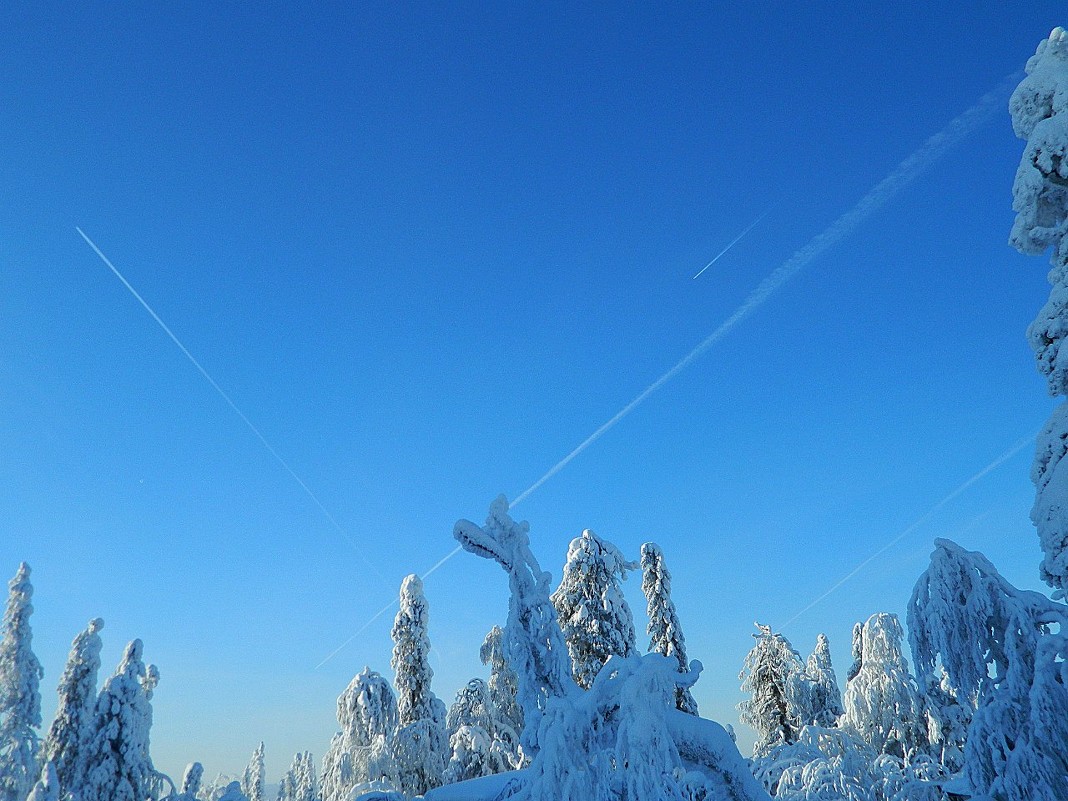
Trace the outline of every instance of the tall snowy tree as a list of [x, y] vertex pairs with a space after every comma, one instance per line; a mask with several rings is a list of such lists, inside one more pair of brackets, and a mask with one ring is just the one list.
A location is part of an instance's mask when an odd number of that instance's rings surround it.
[[142, 801], [152, 793], [157, 776], [149, 754], [149, 738], [152, 721], [151, 694], [159, 677], [153, 665], [146, 667], [142, 660], [143, 644], [138, 638], [127, 645], [116, 673], [105, 682], [96, 705], [94, 731], [86, 751], [84, 781], [80, 789], [81, 801]]
[[863, 627], [861, 668], [847, 685], [843, 699], [844, 711], [840, 725], [855, 732], [877, 752], [890, 754], [905, 761], [927, 745], [927, 728], [922, 699], [915, 679], [912, 675], [902, 650], [904, 633], [896, 616], [888, 613], [877, 613], [869, 618]]
[[847, 673], [847, 683], [853, 679], [861, 670], [863, 658], [863, 623], [857, 621], [852, 629], [851, 650], [851, 654], [853, 661]]
[[518, 702], [518, 676], [510, 666], [505, 650], [505, 637], [504, 630], [495, 625], [487, 635], [480, 650], [480, 660], [491, 669], [488, 684], [489, 697], [494, 709], [498, 733], [504, 733], [510, 729], [508, 750], [512, 753], [511, 762], [518, 768], [520, 764], [519, 742], [524, 727], [523, 712]]
[[244, 795], [251, 801], [265, 801], [264, 791], [265, 777], [265, 756], [264, 743], [261, 741], [254, 751], [241, 779], [241, 789]]
[[323, 761], [322, 778], [322, 801], [344, 801], [354, 786], [383, 779], [392, 780], [395, 772], [389, 754], [388, 745], [397, 728], [398, 716], [396, 699], [390, 685], [380, 674], [365, 667], [351, 682], [337, 700], [337, 718], [341, 728], [334, 736]]
[[448, 746], [444, 728], [446, 713], [444, 705], [431, 691], [432, 670], [429, 663], [430, 642], [428, 636], [428, 607], [420, 578], [413, 574], [403, 580], [400, 593], [400, 605], [392, 631], [394, 645], [391, 664], [395, 671], [399, 728], [395, 736], [393, 753], [401, 789], [411, 795], [422, 794], [441, 783]]
[[751, 696], [739, 704], [740, 720], [753, 728], [758, 735], [754, 746], [754, 756], [763, 756], [778, 745], [796, 742], [801, 726], [798, 700], [795, 695], [798, 675], [804, 673], [804, 666], [799, 655], [785, 637], [758, 623], [758, 633], [753, 635], [756, 643], [746, 657], [739, 677], [742, 681], [741, 689]]
[[832, 727], [844, 711], [841, 692], [831, 662], [829, 643], [825, 634], [819, 633], [815, 648], [808, 658], [804, 672], [808, 711], [806, 725], [811, 724], [827, 728]]
[[39, 776], [38, 751], [40, 740], [36, 731], [41, 725], [39, 684], [44, 672], [32, 649], [32, 632], [30, 624], [33, 589], [30, 579], [30, 567], [23, 562], [9, 584], [9, 595], [0, 630], [0, 801], [24, 801]]
[[909, 604], [910, 642], [919, 674], [929, 683], [944, 670], [944, 690], [955, 702], [975, 710], [964, 747], [965, 774], [974, 792], [1001, 801], [1022, 798], [1049, 801], [1068, 798], [1068, 693], [1064, 659], [1068, 650], [1068, 607], [1035, 592], [1019, 590], [1006, 581], [982, 554], [967, 551], [949, 540], [938, 539], [928, 570], [919, 579]]
[[554, 700], [571, 698], [579, 693], [572, 679], [566, 647], [556, 613], [549, 596], [550, 575], [541, 569], [529, 546], [529, 525], [526, 521], [516, 522], [510, 517], [507, 499], [502, 494], [492, 502], [484, 527], [463, 519], [454, 525], [454, 537], [466, 551], [496, 561], [508, 573], [510, 589], [508, 621], [505, 630], [507, 657], [517, 676], [517, 697], [523, 713], [522, 747], [525, 755], [531, 759], [538, 753], [540, 724], [545, 713]]
[[[1068, 329], [1068, 208], [1068, 72], [1068, 33], [1057, 27], [1026, 65], [1027, 76], [1014, 92], [1009, 104], [1015, 134], [1027, 142], [1013, 186], [1013, 209], [1017, 213], [1009, 241], [1019, 252], [1036, 256], [1052, 250], [1048, 279], [1052, 287], [1049, 299], [1027, 331], [1039, 370], [1046, 378], [1050, 395], [1056, 397], [1068, 394], [1068, 351], [1061, 352]], [[1068, 449], [1068, 404], [1061, 403], [1053, 412], [1039, 436], [1031, 477], [1037, 491], [1031, 517], [1037, 528], [1044, 557], [1040, 570], [1042, 578], [1062, 597], [1068, 589], [1068, 462], [1063, 461]]]
[[65, 791], [80, 786], [84, 772], [84, 757], [93, 729], [97, 692], [97, 681], [102, 643], [99, 633], [103, 626], [103, 620], [97, 618], [89, 621], [86, 630], [75, 636], [65, 668], [58, 685], [58, 707], [44, 743], [43, 757], [54, 765], [60, 786]]
[[623, 595], [620, 582], [626, 578], [626, 572], [637, 568], [637, 563], [626, 560], [618, 549], [588, 529], [570, 543], [560, 585], [551, 596], [571, 658], [574, 679], [583, 689], [588, 689], [597, 673], [611, 655], [627, 656], [637, 653], [636, 642], [632, 613]]
[[[689, 668], [684, 637], [671, 596], [671, 577], [665, 566], [662, 550], [654, 542], [641, 545], [642, 590], [647, 600], [648, 627], [647, 632], [650, 637], [649, 652], [655, 653], [674, 658], [678, 661], [680, 673], [687, 673]], [[680, 686], [676, 688], [676, 706], [679, 710], [695, 715], [699, 714], [697, 704], [688, 688]]]

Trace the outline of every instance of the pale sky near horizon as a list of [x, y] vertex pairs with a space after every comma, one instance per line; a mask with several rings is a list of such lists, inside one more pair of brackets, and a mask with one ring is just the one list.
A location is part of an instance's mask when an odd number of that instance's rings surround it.
[[[405, 574], [424, 571], [452, 550], [455, 519], [481, 520], [495, 495], [518, 496], [727, 320], [768, 275], [852, 208], [911, 153], [1022, 66], [1063, 13], [1063, 4], [892, 3], [721, 3], [605, 11], [596, 4], [273, 6], [246, 8], [76, 5], [9, 9], [0, 30], [6, 152], [0, 213], [0, 571], [8, 579], [24, 559], [34, 568], [34, 647], [47, 672], [42, 687], [46, 724], [70, 641], [92, 616], [105, 618], [102, 682], [134, 636], [160, 670], [152, 738], [156, 766], [178, 778], [186, 761], [201, 760], [208, 775], [239, 771], [262, 739], [273, 783], [299, 748], [320, 759], [335, 728], [335, 697], [365, 664], [389, 676], [391, 612], [320, 664], [393, 598]], [[558, 579], [569, 540], [588, 526], [635, 558], [644, 540], [663, 546], [690, 652], [706, 669], [694, 692], [704, 714], [737, 727], [738, 675], [757, 620], [783, 630], [803, 656], [824, 631], [843, 680], [853, 621], [904, 607], [937, 536], [986, 553], [1011, 582], [1039, 590], [1027, 446], [945, 503], [813, 609], [797, 613], [1043, 423], [1051, 407], [1023, 334], [1047, 295], [1046, 262], [1010, 250], [1011, 183], [1021, 151], [1005, 109], [991, 116], [520, 504], [538, 559]], [[496, 566], [460, 553], [427, 580], [436, 693], [447, 702], [475, 674], [483, 634], [506, 617], [506, 577]], [[75, 225], [94, 241], [327, 511], [323, 512], [77, 234]], [[640, 630], [646, 623], [637, 574], [625, 586]], [[766, 211], [766, 216], [695, 281], [693, 276]]]

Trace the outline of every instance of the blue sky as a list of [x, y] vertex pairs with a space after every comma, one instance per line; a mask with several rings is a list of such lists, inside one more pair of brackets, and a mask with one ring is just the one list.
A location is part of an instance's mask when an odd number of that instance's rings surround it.
[[[447, 554], [456, 518], [480, 520], [497, 492], [516, 496], [717, 327], [766, 275], [837, 218], [924, 141], [1022, 65], [1063, 13], [1062, 4], [754, 3], [601, 8], [599, 4], [219, 7], [215, 5], [18, 7], [0, 25], [3, 94], [0, 229], [0, 567], [9, 577], [23, 558], [35, 568], [35, 649], [45, 665], [45, 716], [71, 640], [92, 615], [105, 617], [105, 675], [134, 636], [161, 670], [152, 741], [158, 767], [175, 774], [195, 758], [212, 774], [239, 770], [263, 738], [273, 781], [299, 748], [321, 756], [334, 729], [334, 699], [365, 663], [389, 676], [389, 614], [317, 670], [316, 666], [394, 596], [401, 579]], [[1020, 151], [1004, 112], [982, 127], [515, 510], [531, 522], [534, 552], [557, 578], [570, 539], [588, 526], [635, 556], [647, 539], [663, 546], [692, 655], [707, 666], [695, 693], [705, 715], [736, 724], [737, 678], [755, 620], [779, 627], [852, 568], [1043, 422], [1051, 407], [1022, 333], [1046, 297], [1045, 263], [1010, 251], [1011, 183]], [[847, 668], [851, 623], [883, 610], [901, 613], [937, 535], [983, 551], [1018, 585], [1038, 587], [1027, 450], [970, 488], [784, 632], [804, 654], [825, 630], [840, 674]], [[482, 635], [506, 616], [506, 578], [495, 566], [462, 554], [427, 579], [437, 693], [447, 700], [474, 674]], [[343, 537], [77, 236], [78, 225], [97, 243], [341, 523]], [[750, 234], [695, 282], [690, 277], [751, 221], [772, 209]], [[626, 588], [644, 627], [638, 576]]]

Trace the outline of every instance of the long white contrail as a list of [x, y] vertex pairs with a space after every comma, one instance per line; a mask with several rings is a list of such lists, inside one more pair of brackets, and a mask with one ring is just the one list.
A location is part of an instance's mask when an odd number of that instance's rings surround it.
[[701, 274], [714, 264], [728, 252], [771, 212], [771, 208], [769, 208], [758, 217], [729, 243], [700, 270], [692, 278], [697, 279]]
[[297, 483], [329, 521], [336, 531], [350, 543], [369, 567], [385, 582], [385, 577], [365, 556], [355, 540], [348, 534], [307, 484], [293, 469], [192, 354], [155, 311], [130, 283], [101, 250], [77, 225], [76, 231], [154, 320], [231, 409], [239, 417], [273, 457]]
[[[671, 380], [758, 308], [801, 270], [847, 236], [864, 220], [878, 210], [964, 138], [1003, 108], [1006, 96], [1020, 79], [1019, 72], [1007, 77], [970, 108], [952, 120], [940, 131], [932, 136], [862, 197], [858, 203], [800, 249], [763, 280], [739, 308], [708, 336], [672, 367], [590, 435], [509, 504], [513, 507], [527, 498], [618, 423], [644, 401]], [[440, 560], [431, 570], [438, 568], [462, 550], [458, 546]], [[394, 605], [390, 604], [378, 613], [361, 628], [361, 632]], [[319, 666], [342, 649], [343, 644]]]
[[928, 521], [941, 509], [969, 488], [1035, 441], [1035, 434], [1021, 440], [959, 486], [898, 534], [857, 565], [853, 569], [797, 613], [784, 624], [781, 630], [786, 628], [837, 590], [860, 572], [868, 565], [888, 550]]

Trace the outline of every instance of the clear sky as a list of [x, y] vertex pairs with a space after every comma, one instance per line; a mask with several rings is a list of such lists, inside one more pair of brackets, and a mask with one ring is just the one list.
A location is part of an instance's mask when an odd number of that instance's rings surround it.
[[[761, 281], [956, 116], [1018, 69], [1064, 13], [1063, 3], [717, 3], [603, 10], [600, 4], [287, 4], [17, 4], [0, 23], [0, 139], [0, 573], [30, 562], [35, 586], [34, 646], [45, 667], [45, 718], [72, 638], [93, 615], [105, 618], [103, 680], [134, 636], [161, 670], [152, 740], [157, 767], [176, 775], [194, 758], [211, 774], [239, 771], [263, 738], [272, 782], [299, 748], [321, 757], [335, 728], [335, 697], [365, 664], [389, 676], [391, 613], [317, 667], [395, 595], [404, 574], [424, 571], [452, 549], [454, 520], [482, 520], [495, 494], [518, 495], [727, 319]], [[705, 715], [737, 725], [738, 675], [756, 620], [778, 627], [984, 467], [1038, 429], [1051, 408], [1023, 334], [1046, 295], [1045, 263], [1010, 251], [1011, 183], [1021, 150], [1004, 111], [993, 116], [519, 506], [540, 562], [558, 578], [569, 540], [588, 526], [636, 558], [644, 540], [663, 546], [691, 656], [707, 666], [694, 692]], [[1030, 522], [1029, 447], [957, 496], [784, 632], [804, 655], [824, 630], [843, 680], [853, 621], [904, 607], [937, 535], [985, 552], [1016, 584], [1036, 588], [1039, 550]], [[446, 701], [481, 668], [477, 650], [487, 629], [506, 620], [506, 578], [497, 566], [462, 553], [427, 579], [436, 692]], [[76, 225], [94, 240], [340, 523], [338, 531], [78, 235]], [[752, 231], [696, 280], [691, 277], [764, 212]], [[637, 575], [626, 584], [639, 628], [646, 624]]]

